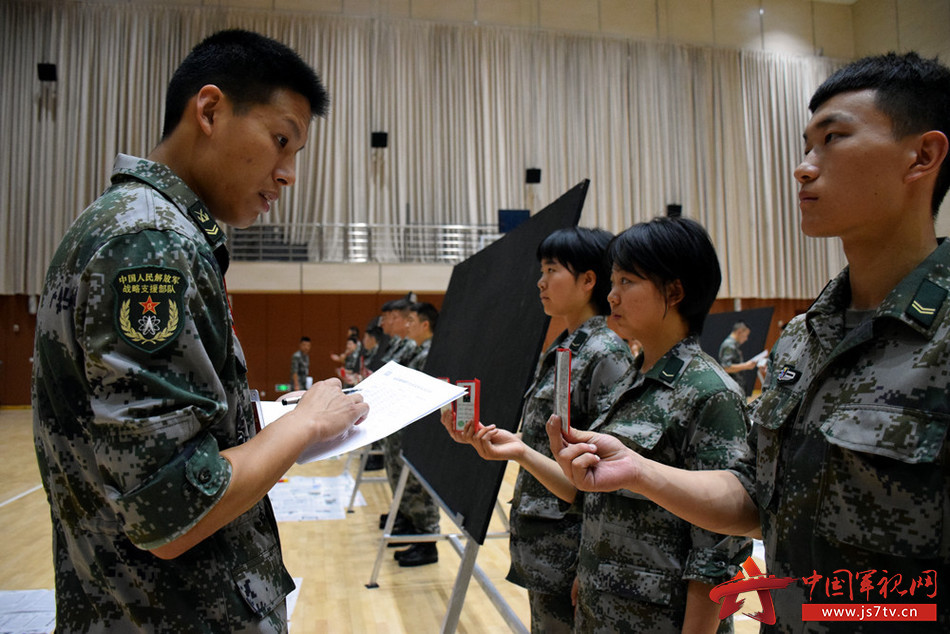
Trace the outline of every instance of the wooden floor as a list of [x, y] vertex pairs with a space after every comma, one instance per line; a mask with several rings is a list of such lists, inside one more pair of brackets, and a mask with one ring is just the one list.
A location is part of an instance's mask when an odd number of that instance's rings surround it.
[[[293, 634], [439, 632], [461, 559], [445, 540], [438, 544], [440, 560], [437, 564], [413, 568], [400, 568], [392, 558], [393, 549], [387, 549], [378, 580], [379, 588], [369, 589], [364, 586], [370, 580], [382, 531], [378, 529], [379, 514], [387, 511], [392, 497], [387, 483], [364, 483], [360, 489], [367, 503], [342, 520], [333, 520], [280, 523], [280, 531], [286, 565], [293, 577], [302, 579], [299, 596], [291, 618]], [[0, 452], [0, 590], [53, 589], [51, 535], [47, 504], [36, 464], [32, 440], [32, 411], [27, 409], [0, 409], [0, 433], [4, 439]], [[503, 580], [508, 568], [507, 539], [488, 539], [479, 551], [477, 563], [525, 625], [530, 621], [525, 590]], [[510, 629], [476, 581], [472, 579], [456, 631], [463, 633], [506, 632]], [[294, 466], [288, 476], [338, 476], [346, 461], [332, 460]], [[509, 465], [498, 499], [510, 499], [517, 466]], [[738, 621], [735, 630], [741, 634], [759, 631], [754, 621]], [[490, 532], [504, 530], [497, 516], [492, 521]], [[454, 525], [443, 516], [442, 531], [449, 531]], [[754, 609], [752, 598], [743, 611]]]

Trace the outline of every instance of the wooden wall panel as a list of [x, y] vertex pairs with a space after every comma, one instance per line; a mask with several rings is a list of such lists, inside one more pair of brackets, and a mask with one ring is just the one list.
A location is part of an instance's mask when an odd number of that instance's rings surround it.
[[[263, 399], [276, 398], [275, 385], [289, 382], [290, 358], [297, 349], [301, 335], [311, 338], [311, 376], [318, 380], [334, 376], [337, 366], [330, 358], [330, 354], [342, 352], [349, 326], [356, 325], [362, 334], [369, 321], [378, 314], [384, 302], [404, 296], [398, 293], [278, 294], [254, 293], [237, 293], [232, 295], [231, 301], [236, 327], [248, 364], [248, 379], [251, 387], [260, 391]], [[419, 293], [418, 300], [431, 302], [439, 309], [444, 295], [440, 293]]]
[[25, 295], [0, 296], [0, 374], [0, 405], [29, 405], [31, 384], [33, 345], [36, 326], [36, 316], [30, 314], [28, 304], [29, 298]]
[[[332, 376], [336, 367], [329, 358], [330, 353], [342, 351], [348, 326], [355, 325], [362, 331], [384, 302], [403, 296], [397, 293], [288, 294], [236, 293], [231, 296], [235, 327], [248, 360], [250, 386], [261, 391], [265, 398], [275, 398], [274, 384], [288, 382], [290, 357], [297, 348], [300, 336], [305, 334], [313, 340], [311, 355], [311, 373], [317, 379]], [[36, 320], [28, 311], [28, 297], [24, 295], [0, 295], [0, 394], [0, 406], [24, 406], [30, 403], [31, 362]], [[767, 338], [767, 347], [773, 345], [783, 324], [810, 306], [810, 300], [747, 299], [742, 300], [742, 308], [774, 307], [775, 311]], [[718, 299], [710, 312], [733, 311], [733, 299]], [[443, 293], [420, 293], [418, 297], [441, 308]], [[547, 338], [548, 343], [564, 328], [563, 323], [552, 323]]]

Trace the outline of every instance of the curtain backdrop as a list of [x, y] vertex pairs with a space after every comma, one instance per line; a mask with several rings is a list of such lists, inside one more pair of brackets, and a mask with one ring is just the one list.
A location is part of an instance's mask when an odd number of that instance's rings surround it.
[[[709, 229], [725, 271], [721, 296], [811, 298], [845, 262], [836, 241], [807, 239], [800, 232], [793, 170], [801, 155], [808, 96], [835, 67], [828, 59], [718, 49], [531, 30], [209, 8], [156, 7], [137, 4], [58, 4], [41, 1], [0, 3], [0, 245], [0, 293], [39, 293], [47, 264], [68, 225], [106, 186], [116, 152], [145, 156], [159, 141], [165, 88], [173, 71], [194, 44], [219, 28], [253, 28], [290, 45], [318, 70], [332, 96], [330, 116], [314, 123], [306, 148], [298, 156], [298, 180], [271, 215], [272, 221], [296, 223], [493, 224], [500, 208], [540, 209], [583, 178], [591, 179], [591, 187], [581, 224], [616, 231], [663, 213], [672, 202]], [[58, 82], [39, 82], [35, 68], [40, 61], [57, 64]], [[387, 131], [388, 148], [370, 148], [370, 131]], [[524, 184], [528, 166], [543, 170], [540, 184]]]

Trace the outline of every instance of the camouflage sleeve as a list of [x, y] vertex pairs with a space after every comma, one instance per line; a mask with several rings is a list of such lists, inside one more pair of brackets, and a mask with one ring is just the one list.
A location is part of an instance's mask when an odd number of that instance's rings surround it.
[[[741, 397], [730, 391], [721, 391], [713, 394], [702, 406], [697, 414], [689, 441], [685, 468], [692, 470], [726, 469], [747, 458], [746, 435], [748, 427], [745, 407]], [[726, 536], [691, 526], [690, 531], [691, 546], [684, 572], [684, 578], [714, 584], [728, 580], [737, 573], [741, 564], [751, 553], [752, 544], [749, 538]]]
[[589, 381], [586, 386], [588, 402], [587, 409], [590, 419], [587, 426], [594, 421], [602, 411], [608, 408], [612, 402], [611, 396], [614, 388], [630, 367], [632, 360], [628, 350], [615, 347], [608, 347], [599, 351], [596, 360], [592, 363]]
[[230, 320], [223, 285], [214, 264], [201, 253], [195, 243], [176, 233], [151, 230], [123, 236], [106, 243], [81, 275], [76, 322], [77, 338], [82, 348], [94, 419], [87, 429], [96, 448], [97, 466], [127, 537], [142, 548], [153, 548], [178, 538], [202, 518], [223, 495], [230, 481], [230, 464], [219, 454], [217, 441], [207, 430], [227, 413], [228, 401], [220, 376], [225, 364], [234, 360], [229, 348]]
[[721, 346], [719, 352], [719, 362], [722, 367], [726, 367], [740, 363], [739, 349], [732, 343], [731, 339], [727, 339]]
[[298, 376], [303, 374], [303, 360], [301, 356], [295, 352], [292, 356], [291, 361], [291, 377]]

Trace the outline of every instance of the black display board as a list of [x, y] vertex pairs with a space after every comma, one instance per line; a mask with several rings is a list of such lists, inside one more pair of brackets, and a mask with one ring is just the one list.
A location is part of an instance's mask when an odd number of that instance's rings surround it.
[[[744, 321], [750, 328], [750, 335], [746, 342], [740, 346], [744, 359], [748, 360], [763, 351], [774, 311], [773, 306], [732, 312], [711, 314], [705, 320], [700, 341], [701, 348], [708, 354], [718, 361], [718, 354], [720, 346], [725, 338], [730, 334], [734, 324], [739, 321]], [[756, 376], [756, 369], [740, 372], [740, 376], [732, 375], [748, 396], [752, 394]]]
[[[539, 302], [537, 283], [541, 267], [536, 258], [537, 247], [544, 238], [555, 230], [577, 225], [590, 181], [584, 180], [551, 204], [499, 240], [454, 267], [438, 320], [425, 370], [429, 375], [457, 380], [477, 378], [481, 384], [480, 418], [484, 423], [515, 431], [519, 421], [524, 394], [532, 379], [549, 322]], [[406, 428], [402, 450], [408, 462], [418, 471], [456, 517], [461, 517], [460, 525], [478, 544], [483, 544], [506, 466], [504, 461], [487, 461], [480, 458], [472, 447], [454, 442], [441, 425], [437, 412]]]

